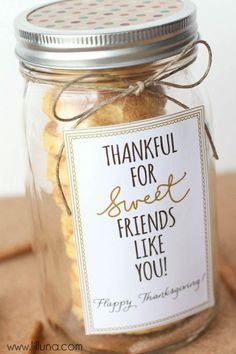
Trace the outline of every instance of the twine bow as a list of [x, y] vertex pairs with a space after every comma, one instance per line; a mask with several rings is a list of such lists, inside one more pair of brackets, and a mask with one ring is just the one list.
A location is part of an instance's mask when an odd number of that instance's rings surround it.
[[[111, 74], [89, 74], [81, 76], [65, 84], [55, 99], [53, 106], [53, 112], [54, 116], [58, 121], [65, 122], [71, 122], [75, 121], [75, 123], [72, 127], [72, 129], [76, 129], [80, 123], [102, 108], [118, 100], [130, 95], [134, 95], [138, 96], [145, 90], [152, 94], [156, 94], [154, 88], [159, 85], [171, 87], [179, 89], [190, 89], [199, 86], [205, 79], [208, 75], [212, 65], [212, 51], [210, 46], [205, 40], [198, 40], [193, 42], [189, 45], [171, 61], [158, 70], [143, 81], [138, 81], [134, 83], [130, 81]], [[62, 118], [57, 113], [57, 106], [63, 93], [69, 88], [75, 84], [79, 84], [81, 88], [99, 91], [109, 91], [115, 94], [114, 95], [96, 104], [82, 113], [72, 117]], [[204, 73], [200, 79], [191, 84], [179, 84], [170, 82], [164, 80], [183, 70], [192, 64], [196, 60], [195, 56], [190, 62], [183, 64], [176, 68], [176, 64], [178, 64], [192, 53], [198, 44], [204, 45], [208, 52], [208, 64]], [[90, 78], [103, 78], [110, 79], [113, 81], [119, 81], [126, 85], [126, 87], [119, 88], [99, 86], [85, 86], [83, 81]], [[65, 144], [62, 143], [58, 156], [56, 168], [56, 174], [57, 184], [66, 209], [68, 214], [71, 215], [71, 211], [62, 186], [60, 176], [60, 166]], [[205, 131], [208, 139], [211, 146], [214, 158], [218, 160], [219, 159], [209, 128], [205, 122]], [[171, 101], [184, 109], [190, 109], [187, 105], [174, 98], [163, 93], [158, 92], [158, 95], [160, 95]]]

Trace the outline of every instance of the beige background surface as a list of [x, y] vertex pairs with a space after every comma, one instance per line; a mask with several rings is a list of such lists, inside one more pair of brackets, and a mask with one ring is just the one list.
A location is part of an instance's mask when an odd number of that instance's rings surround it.
[[[0, 263], [0, 354], [8, 354], [7, 344], [17, 344], [26, 343], [35, 321], [40, 319], [44, 321], [44, 318], [39, 299], [39, 286], [37, 267], [33, 255], [28, 255]], [[217, 317], [205, 333], [197, 340], [191, 344], [173, 353], [176, 354], [236, 354], [236, 299], [233, 299], [228, 290], [222, 285], [221, 296], [221, 300]], [[218, 176], [218, 203], [220, 247], [236, 270], [236, 175], [232, 175]], [[23, 242], [31, 239], [31, 233], [30, 220], [25, 200], [22, 198], [0, 199], [0, 248], [4, 248], [8, 246]], [[46, 327], [44, 335], [44, 343], [65, 343], [64, 339], [50, 330]], [[62, 354], [66, 351], [56, 353]]]

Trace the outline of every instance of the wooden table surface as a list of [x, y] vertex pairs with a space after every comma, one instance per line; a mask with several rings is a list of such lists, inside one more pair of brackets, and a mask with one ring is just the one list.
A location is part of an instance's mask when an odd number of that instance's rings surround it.
[[[35, 320], [40, 320], [44, 321], [44, 316], [40, 305], [38, 293], [39, 283], [37, 268], [33, 254], [23, 256], [0, 263], [0, 353], [5, 354], [10, 353], [6, 345], [26, 343], [28, 337], [32, 329]], [[227, 289], [222, 284], [221, 295], [221, 299], [217, 316], [215, 320], [199, 339], [187, 346], [173, 353], [177, 354], [236, 354], [236, 300], [232, 297]], [[220, 247], [236, 270], [236, 175], [219, 175], [217, 180], [218, 198], [218, 217], [219, 225]], [[32, 235], [29, 216], [24, 198], [0, 199], [0, 249], [19, 243], [30, 240]], [[51, 331], [46, 325], [44, 336], [44, 342], [61, 344], [66, 341], [61, 337]], [[60, 354], [65, 353], [65, 351], [56, 351]]]

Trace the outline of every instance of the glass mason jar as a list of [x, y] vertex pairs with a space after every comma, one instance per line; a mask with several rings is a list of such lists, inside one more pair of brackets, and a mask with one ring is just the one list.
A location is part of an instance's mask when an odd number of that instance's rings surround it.
[[190, 1], [149, 1], [127, 3], [121, 0], [112, 7], [108, 0], [83, 4], [73, 0], [67, 0], [28, 11], [16, 18], [17, 46], [21, 72], [25, 79], [24, 104], [25, 131], [29, 157], [29, 175], [27, 186], [31, 201], [35, 231], [34, 245], [40, 270], [41, 297], [46, 316], [52, 326], [60, 329], [74, 341], [81, 344], [86, 353], [151, 353], [176, 348], [196, 338], [208, 325], [213, 318], [218, 300], [218, 270], [215, 192], [214, 147], [211, 132], [211, 116], [206, 97], [195, 77], [191, 65], [197, 58], [197, 42], [196, 9]]

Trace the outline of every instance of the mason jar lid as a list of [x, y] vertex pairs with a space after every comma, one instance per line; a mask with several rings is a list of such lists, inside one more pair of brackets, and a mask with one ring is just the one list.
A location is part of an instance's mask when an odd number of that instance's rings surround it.
[[24, 63], [41, 67], [59, 69], [78, 69], [115, 68], [154, 62], [178, 54], [187, 45], [197, 39], [196, 7], [190, 0], [118, 0], [64, 0], [59, 2], [49, 3], [26, 11], [18, 16], [15, 21], [15, 25], [17, 41], [16, 53]]

